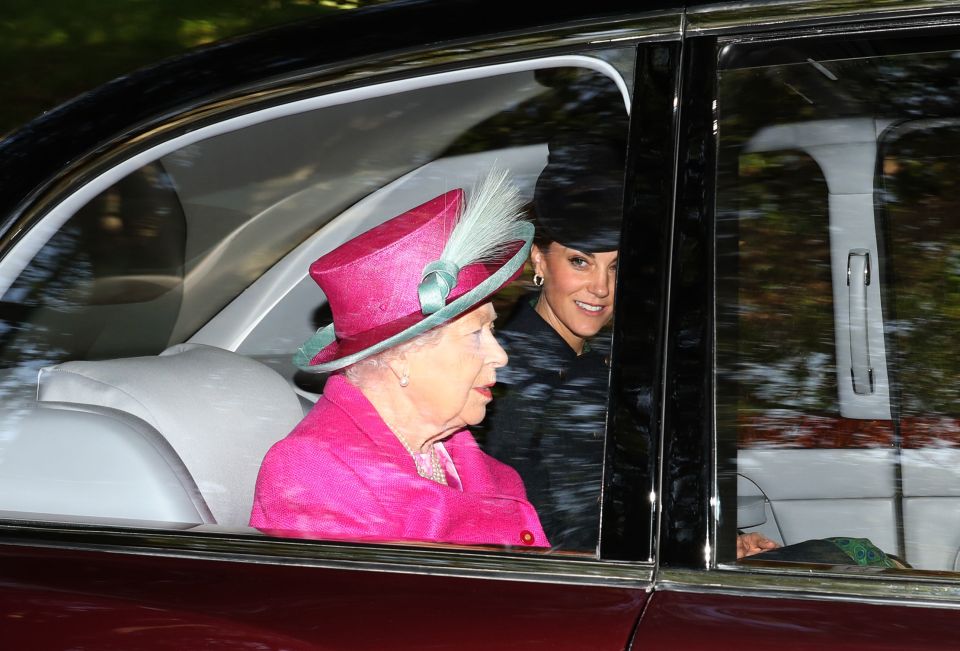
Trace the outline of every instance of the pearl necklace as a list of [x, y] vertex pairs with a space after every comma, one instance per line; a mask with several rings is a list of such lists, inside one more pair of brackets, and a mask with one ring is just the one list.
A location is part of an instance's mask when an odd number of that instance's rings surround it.
[[418, 475], [422, 477], [443, 485], [448, 485], [445, 471], [439, 458], [439, 454], [436, 449], [436, 445], [432, 443], [429, 454], [429, 466], [426, 468], [421, 455], [416, 453], [401, 434], [392, 426], [384, 421], [413, 459]]

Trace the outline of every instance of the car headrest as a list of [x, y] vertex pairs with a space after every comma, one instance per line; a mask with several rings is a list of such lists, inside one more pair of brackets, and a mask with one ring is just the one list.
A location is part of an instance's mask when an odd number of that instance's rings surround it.
[[289, 432], [302, 417], [303, 411], [297, 395], [289, 384], [276, 372], [255, 360], [219, 348], [195, 344], [180, 344], [154, 356], [95, 361], [73, 361], [40, 370], [37, 400], [100, 406], [122, 411], [141, 419], [161, 433], [181, 458], [219, 524], [245, 527], [249, 517], [255, 482], [261, 460], [270, 446]]

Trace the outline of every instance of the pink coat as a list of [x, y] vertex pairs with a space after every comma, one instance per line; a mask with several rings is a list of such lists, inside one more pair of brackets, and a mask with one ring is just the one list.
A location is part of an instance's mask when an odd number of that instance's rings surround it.
[[250, 525], [275, 535], [373, 541], [419, 541], [549, 547], [534, 507], [526, 499], [523, 483], [516, 471], [481, 452], [470, 432], [461, 430], [443, 442], [462, 483], [462, 491], [418, 476], [413, 459], [361, 392], [340, 375], [329, 378], [323, 396], [292, 432], [269, 450], [260, 468]]

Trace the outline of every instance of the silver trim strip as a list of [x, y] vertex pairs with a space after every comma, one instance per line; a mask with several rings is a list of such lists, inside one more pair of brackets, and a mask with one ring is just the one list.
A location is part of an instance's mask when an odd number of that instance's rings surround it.
[[0, 526], [0, 545], [65, 549], [169, 558], [180, 558], [338, 569], [560, 584], [588, 585], [650, 590], [653, 578], [653, 566], [648, 564], [596, 560], [588, 557], [569, 557], [537, 552], [499, 552], [476, 547], [373, 545], [301, 540], [285, 540], [241, 534], [204, 534], [192, 532], [130, 530], [58, 525], [19, 525], [3, 522]]
[[[509, 56], [525, 52], [561, 48], [575, 48], [655, 40], [676, 39], [680, 37], [682, 11], [677, 9], [642, 12], [624, 18], [582, 21], [555, 28], [547, 26], [507, 36], [501, 36], [491, 39], [452, 44], [426, 53], [419, 51], [408, 56], [390, 56], [392, 66], [375, 72], [380, 74], [446, 63], [453, 63], [493, 56]], [[366, 70], [358, 69], [359, 74], [366, 76]]]
[[695, 36], [747, 30], [772, 29], [807, 24], [811, 25], [828, 21], [835, 22], [839, 19], [850, 19], [859, 22], [894, 18], [926, 12], [960, 14], [960, 5], [954, 0], [777, 0], [760, 4], [741, 2], [688, 8], [688, 35]]
[[660, 558], [660, 549], [662, 541], [664, 480], [663, 475], [663, 461], [665, 454], [665, 428], [667, 408], [669, 356], [669, 336], [671, 319], [673, 267], [676, 238], [678, 187], [681, 145], [680, 124], [682, 117], [682, 100], [684, 89], [684, 71], [686, 51], [686, 31], [688, 27], [687, 18], [685, 14], [681, 24], [682, 37], [675, 76], [672, 123], [674, 131], [674, 154], [672, 164], [672, 175], [671, 210], [668, 222], [666, 274], [666, 282], [663, 299], [664, 320], [663, 325], [663, 353], [660, 370], [661, 375], [659, 385], [660, 395], [657, 458], [653, 491], [651, 495], [652, 520], [650, 560], [654, 561]]
[[944, 578], [950, 573], [942, 573], [896, 570], [885, 570], [881, 568], [861, 568], [862, 575], [846, 568], [843, 573], [805, 568], [789, 575], [781, 569], [764, 568], [722, 569], [706, 571], [661, 568], [658, 572], [655, 590], [720, 594], [740, 596], [847, 601], [862, 603], [890, 604], [960, 609], [960, 582]]

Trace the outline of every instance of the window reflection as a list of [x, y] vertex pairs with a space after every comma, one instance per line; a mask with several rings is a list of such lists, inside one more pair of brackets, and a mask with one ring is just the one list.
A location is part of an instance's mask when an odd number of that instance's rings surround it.
[[[417, 205], [417, 194], [434, 195], [462, 183], [467, 187], [492, 164], [510, 167], [527, 201], [555, 143], [580, 145], [582, 135], [625, 143], [627, 112], [621, 88], [611, 77], [591, 69], [568, 67], [514, 72], [335, 104], [221, 133], [169, 153], [109, 187], [56, 229], [23, 270], [17, 269], [0, 306], [0, 459], [15, 459], [26, 472], [11, 474], [12, 464], [0, 464], [4, 511], [28, 512], [42, 520], [131, 522], [141, 527], [140, 518], [179, 527], [200, 521], [226, 527], [246, 527], [255, 474], [266, 450], [302, 418], [301, 398], [323, 390], [324, 374], [305, 385], [290, 360], [297, 347], [330, 318], [322, 293], [302, 291], [308, 275], [303, 251], [326, 253], [391, 216], [383, 210]], [[541, 449], [562, 477], [544, 486], [543, 507], [566, 515], [579, 539], [555, 544], [560, 550], [597, 554], [608, 372], [609, 328], [592, 338], [591, 371], [519, 405], [557, 430], [569, 431], [569, 441]], [[86, 423], [71, 443], [96, 451], [72, 475], [70, 496], [56, 488], [59, 468], [44, 465], [54, 421]], [[498, 312], [506, 317], [532, 288], [528, 282], [515, 284], [496, 298]], [[212, 459], [203, 444], [218, 445], [220, 433], [245, 442]], [[618, 248], [620, 205], [604, 211], [616, 239], [604, 252]], [[118, 497], [102, 510], [87, 509], [86, 503], [100, 502], [98, 487]], [[622, 197], [623, 147], [617, 153], [616, 198]], [[590, 169], [579, 169], [576, 178], [587, 191], [594, 190]], [[170, 371], [178, 363], [190, 364], [168, 393]], [[185, 347], [167, 348], [190, 340], [237, 351]], [[534, 487], [543, 469], [526, 469], [523, 480]], [[627, 48], [615, 58], [629, 67], [635, 49]], [[585, 437], [588, 453], [565, 444]], [[274, 380], [273, 395], [265, 391], [267, 376]], [[132, 472], [109, 473], [111, 463]], [[205, 355], [220, 361], [191, 364]], [[141, 495], [157, 498], [149, 509]], [[589, 231], [597, 224], [580, 219]], [[260, 361], [281, 372], [278, 378]]]
[[873, 564], [851, 556], [818, 556], [809, 541], [866, 539], [893, 563], [881, 567], [952, 571], [960, 569], [958, 414], [960, 362], [956, 344], [960, 307], [960, 219], [953, 185], [957, 172], [960, 56], [955, 51], [909, 54], [911, 42], [782, 44], [776, 50], [752, 52], [752, 66], [768, 55], [770, 65], [723, 70], [720, 91], [717, 257], [717, 423], [722, 449], [731, 450], [718, 467], [723, 501], [719, 561], [733, 559], [732, 533], [736, 528], [763, 532], [786, 545], [784, 551], [752, 558], [846, 566]]
[[[151, 164], [126, 177], [84, 206], [47, 242], [0, 300], [3, 330], [0, 334], [0, 366], [43, 365], [73, 359], [93, 359], [140, 354], [154, 354], [166, 347], [179, 307], [183, 274], [186, 224], [170, 179], [160, 164]], [[134, 320], [137, 328], [129, 327]]]

